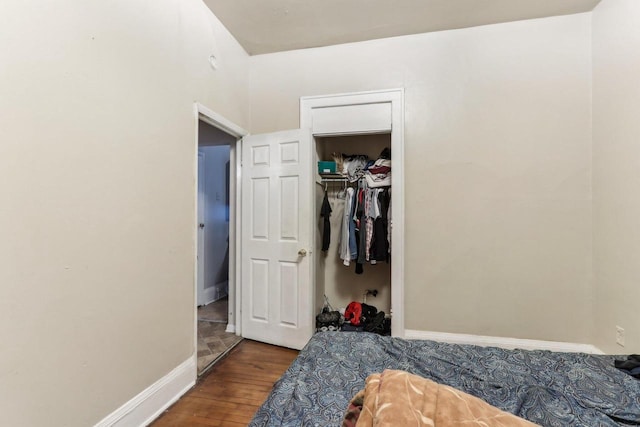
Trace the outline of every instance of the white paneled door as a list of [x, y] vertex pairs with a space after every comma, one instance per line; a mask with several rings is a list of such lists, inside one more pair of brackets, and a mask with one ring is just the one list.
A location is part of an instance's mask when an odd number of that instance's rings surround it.
[[300, 130], [296, 130], [243, 137], [242, 145], [242, 335], [247, 338], [300, 350], [312, 335], [312, 302], [310, 212], [312, 204], [311, 183], [310, 143]]

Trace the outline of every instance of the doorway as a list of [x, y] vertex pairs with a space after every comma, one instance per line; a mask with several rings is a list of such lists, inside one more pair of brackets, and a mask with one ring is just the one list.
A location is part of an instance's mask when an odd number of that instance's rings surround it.
[[196, 322], [197, 362], [198, 375], [202, 375], [221, 357], [241, 341], [241, 337], [229, 330], [229, 319], [230, 269], [234, 269], [230, 262], [230, 257], [231, 217], [231, 151], [238, 138], [202, 120], [198, 119], [197, 227], [197, 253], [196, 292], [197, 318]]
[[[317, 145], [319, 139], [330, 137], [345, 137], [363, 135], [390, 134], [390, 148], [392, 153], [393, 189], [391, 193], [390, 224], [391, 239], [390, 244], [392, 256], [391, 269], [390, 313], [392, 317], [392, 336], [405, 337], [404, 314], [404, 223], [404, 88], [374, 91], [302, 97], [300, 103], [300, 127], [309, 133], [316, 155], [312, 164], [317, 165], [319, 151]], [[321, 311], [323, 301], [322, 297], [324, 289], [320, 286], [315, 286], [315, 312]], [[322, 178], [318, 175], [314, 181], [322, 184]], [[313, 277], [315, 277], [318, 266], [314, 265]], [[315, 206], [315, 211], [319, 211], [319, 206]], [[311, 187], [310, 191], [317, 190]]]

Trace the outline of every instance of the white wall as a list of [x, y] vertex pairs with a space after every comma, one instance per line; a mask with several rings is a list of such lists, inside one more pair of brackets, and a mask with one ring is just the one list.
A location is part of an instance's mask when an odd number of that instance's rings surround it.
[[[146, 1], [106, 0], [101, 2], [8, 0], [0, 2], [0, 253], [0, 411], [5, 426], [89, 426], [100, 420], [193, 355], [196, 163], [194, 101], [199, 101], [240, 125], [248, 127], [247, 55], [199, 0], [160, 0]], [[221, 68], [213, 72], [207, 61], [212, 51], [217, 51]]]
[[[605, 351], [616, 353], [640, 353], [640, 311], [637, 303], [640, 299], [640, 180], [640, 86], [637, 81], [640, 74], [640, 2], [632, 0], [605, 0], [593, 11], [593, 143], [594, 163], [593, 178], [594, 214], [595, 340], [595, 344]], [[616, 325], [625, 328], [626, 344], [624, 348], [615, 344]]]
[[[299, 96], [398, 87], [406, 87], [406, 280], [407, 328], [591, 343], [592, 313], [596, 313], [595, 344], [611, 352], [624, 350], [613, 343], [615, 325], [626, 327], [627, 352], [640, 351], [636, 297], [639, 199], [634, 192], [638, 175], [633, 140], [639, 134], [638, 115], [638, 4], [632, 0], [606, 0], [594, 11], [593, 69], [591, 65], [591, 14], [519, 22], [248, 58], [235, 41], [199, 0], [105, 1], [97, 2], [6, 0], [0, 3], [0, 246], [0, 412], [6, 425], [55, 425], [84, 426], [94, 424], [192, 355], [195, 239], [195, 161], [193, 101], [199, 101], [254, 133], [298, 127]], [[591, 161], [591, 70], [593, 74], [593, 173], [595, 266], [592, 270]], [[206, 61], [213, 50], [221, 66], [214, 72]], [[595, 271], [595, 296], [591, 286], [591, 270]]]
[[250, 57], [251, 133], [297, 128], [299, 96], [404, 87], [406, 91], [405, 160], [406, 203], [405, 280], [407, 329], [590, 343], [592, 330], [591, 143], [591, 14], [576, 15], [511, 23]]

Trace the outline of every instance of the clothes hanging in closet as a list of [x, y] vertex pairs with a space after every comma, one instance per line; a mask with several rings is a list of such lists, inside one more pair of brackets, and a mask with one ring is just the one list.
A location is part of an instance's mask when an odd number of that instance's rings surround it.
[[389, 210], [390, 195], [388, 189], [376, 189], [375, 191], [377, 203], [375, 203], [377, 208], [373, 222], [373, 235], [369, 258], [372, 264], [374, 264], [378, 261], [389, 261], [390, 248], [389, 241], [388, 214]]
[[[391, 175], [391, 154], [389, 149], [384, 149], [375, 162], [369, 162], [359, 175], [357, 189], [348, 188], [340, 236], [340, 246], [339, 255], [345, 266], [349, 266], [352, 261], [356, 262], [355, 270], [356, 274], [363, 274], [363, 265], [367, 262], [374, 264], [380, 261], [390, 261], [390, 243], [391, 227], [390, 223], [391, 201], [390, 193]], [[348, 178], [353, 180], [353, 174]]]
[[357, 189], [348, 188], [345, 203], [345, 208], [341, 224], [339, 256], [345, 266], [349, 266], [352, 261], [356, 262], [356, 273], [360, 275], [363, 271], [363, 265], [368, 262], [375, 264], [380, 261], [389, 261], [390, 246], [389, 233], [390, 192], [389, 188], [369, 188], [365, 179], [360, 179]]
[[363, 265], [366, 260], [365, 254], [366, 250], [366, 227], [365, 204], [365, 193], [366, 183], [362, 180], [358, 180], [358, 190], [355, 197], [356, 203], [354, 218], [358, 251], [355, 270], [355, 274], [363, 274]]
[[355, 189], [350, 187], [346, 189], [345, 207], [342, 219], [342, 225], [340, 237], [340, 253], [339, 251], [340, 258], [345, 266], [349, 266], [352, 260], [357, 259], [357, 251], [355, 229], [352, 225], [354, 195]]
[[332, 210], [328, 198], [328, 194], [325, 189], [324, 197], [321, 209], [320, 214], [324, 219], [323, 230], [323, 234], [322, 251], [326, 251], [329, 249], [331, 237], [331, 232], [330, 217]]

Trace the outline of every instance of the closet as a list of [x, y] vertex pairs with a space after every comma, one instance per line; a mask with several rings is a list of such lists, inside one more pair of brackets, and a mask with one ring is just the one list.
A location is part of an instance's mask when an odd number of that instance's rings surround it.
[[[315, 331], [315, 317], [322, 309], [326, 295], [334, 309], [344, 308], [351, 301], [363, 302], [366, 290], [378, 291], [376, 296], [367, 296], [367, 303], [392, 316], [391, 333], [395, 336], [404, 336], [404, 183], [403, 175], [404, 155], [404, 89], [386, 89], [378, 91], [304, 97], [300, 98], [300, 129], [244, 136], [237, 166], [242, 172], [239, 196], [241, 202], [239, 268], [240, 285], [238, 289], [240, 320], [236, 327], [243, 337], [301, 350]], [[391, 262], [381, 261], [376, 265], [363, 264], [363, 274], [355, 274], [355, 264], [345, 267], [337, 253], [344, 200], [337, 198], [336, 193], [347, 184], [340, 181], [324, 181], [318, 172], [318, 160], [332, 160], [332, 153], [363, 154], [376, 161], [384, 148], [391, 149], [392, 188], [391, 193]], [[333, 210], [330, 220], [333, 231], [329, 251], [322, 252], [322, 221], [319, 215], [326, 184]]]
[[[324, 294], [334, 309], [344, 309], [351, 301], [366, 302], [389, 315], [391, 307], [391, 266], [392, 254], [385, 260], [369, 261], [363, 263], [361, 270], [356, 267], [356, 261], [351, 261], [347, 267], [340, 255], [340, 245], [343, 235], [345, 206], [349, 206], [346, 188], [351, 187], [357, 192], [358, 182], [337, 174], [326, 174], [316, 170], [315, 201], [316, 225], [315, 230], [315, 279], [317, 308], [319, 312], [324, 302]], [[314, 138], [315, 148], [315, 156], [318, 161], [334, 161], [334, 155], [364, 155], [372, 162], [376, 161], [384, 150], [391, 151], [391, 133], [380, 134], [363, 134], [344, 136], [318, 136]], [[322, 250], [325, 221], [321, 214], [325, 192], [331, 208], [330, 222], [331, 232], [330, 244], [326, 251]], [[385, 225], [385, 234], [373, 237], [387, 239], [387, 229]], [[379, 188], [389, 192], [391, 187], [386, 185]]]

